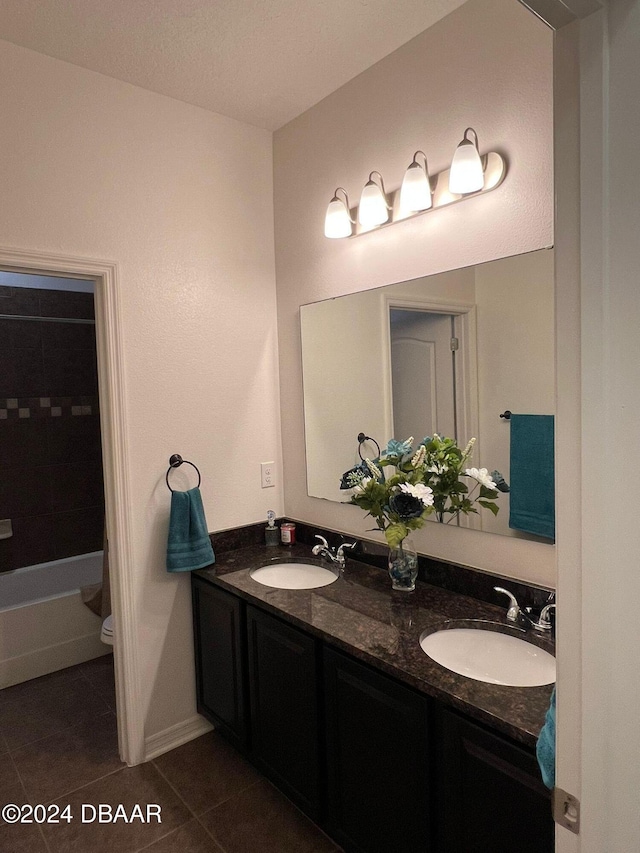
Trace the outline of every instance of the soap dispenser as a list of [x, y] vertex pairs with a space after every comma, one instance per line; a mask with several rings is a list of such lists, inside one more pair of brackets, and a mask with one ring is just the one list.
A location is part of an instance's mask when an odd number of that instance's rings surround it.
[[265, 542], [266, 546], [275, 546], [279, 545], [279, 531], [275, 524], [275, 512], [270, 509], [267, 513], [268, 526], [265, 529]]

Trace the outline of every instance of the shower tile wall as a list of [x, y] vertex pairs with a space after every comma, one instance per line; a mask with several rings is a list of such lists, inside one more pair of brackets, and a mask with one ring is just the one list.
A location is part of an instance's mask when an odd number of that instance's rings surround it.
[[[13, 538], [0, 540], [0, 572], [102, 549], [104, 506], [94, 324], [86, 324], [7, 319], [0, 319], [0, 519], [12, 519]], [[93, 294], [0, 286], [0, 314], [94, 319]]]

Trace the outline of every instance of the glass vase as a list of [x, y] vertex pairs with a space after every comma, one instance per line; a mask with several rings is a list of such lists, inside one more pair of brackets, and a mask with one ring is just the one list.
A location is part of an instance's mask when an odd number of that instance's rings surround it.
[[389, 575], [392, 582], [392, 589], [402, 591], [414, 591], [418, 572], [418, 556], [412, 544], [405, 539], [395, 548], [390, 548], [389, 552], [388, 565]]

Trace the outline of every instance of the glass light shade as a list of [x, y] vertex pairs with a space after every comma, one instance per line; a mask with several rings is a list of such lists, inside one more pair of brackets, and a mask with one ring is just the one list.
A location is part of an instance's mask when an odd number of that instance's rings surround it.
[[449, 184], [449, 191], [456, 194], [464, 194], [474, 192], [482, 189], [484, 185], [484, 174], [481, 159], [476, 145], [468, 139], [463, 139], [456, 149], [450, 169]]
[[351, 236], [352, 232], [352, 222], [350, 213], [344, 201], [334, 196], [327, 208], [325, 219], [324, 233], [327, 238], [342, 238]]
[[386, 199], [380, 187], [371, 179], [364, 187], [362, 193], [358, 210], [358, 220], [361, 225], [365, 227], [372, 227], [380, 225], [388, 221], [389, 215]]
[[417, 162], [413, 162], [406, 170], [403, 180], [400, 193], [400, 208], [403, 213], [409, 213], [423, 211], [432, 207], [432, 196], [430, 183], [424, 167]]

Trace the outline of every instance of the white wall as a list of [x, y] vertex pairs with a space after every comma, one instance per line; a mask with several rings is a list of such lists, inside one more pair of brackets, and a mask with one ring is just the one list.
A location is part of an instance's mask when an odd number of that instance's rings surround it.
[[164, 563], [170, 497], [164, 482], [169, 456], [176, 451], [199, 466], [202, 473], [202, 494], [210, 531], [264, 519], [268, 507], [282, 513], [282, 488], [261, 491], [259, 462], [280, 459], [272, 208], [272, 134], [0, 41], [0, 131], [1, 241], [7, 247], [107, 260], [118, 264], [126, 381], [127, 444], [129, 450], [137, 649], [147, 738], [195, 715], [189, 576], [167, 576]]
[[[553, 243], [552, 128], [552, 32], [515, 0], [472, 0], [277, 132], [274, 139], [276, 243], [283, 441], [287, 515], [347, 532], [363, 534], [368, 525], [359, 509], [309, 498], [306, 493], [298, 305], [548, 246]], [[446, 168], [465, 128], [471, 124], [478, 132], [482, 151], [496, 149], [505, 155], [510, 167], [503, 185], [493, 193], [352, 239], [330, 241], [323, 236], [324, 212], [336, 186], [345, 186], [354, 205], [371, 169], [381, 170], [390, 191], [397, 188], [416, 148], [425, 148], [433, 173]], [[555, 554], [551, 546], [466, 530], [437, 530], [433, 524], [416, 539], [420, 551], [548, 585], [555, 583]]]
[[581, 727], [582, 788], [575, 791], [582, 799], [581, 849], [582, 853], [626, 853], [640, 848], [640, 814], [637, 807], [640, 784], [640, 728], [637, 721], [640, 696], [637, 611], [640, 603], [640, 532], [634, 477], [640, 463], [638, 428], [640, 421], [640, 360], [638, 356], [640, 235], [640, 171], [632, 166], [640, 127], [640, 105], [637, 88], [640, 47], [640, 3], [636, 0], [612, 0], [604, 11], [583, 22], [581, 28], [582, 289], [581, 294], [582, 347], [582, 465], [584, 486], [580, 503], [582, 518], [582, 551], [580, 585], [571, 580], [571, 566], [566, 566], [567, 588], [580, 592], [582, 627], [582, 658], [566, 659], [582, 675], [581, 691], [559, 721], [566, 731]]

